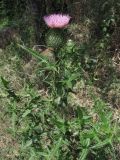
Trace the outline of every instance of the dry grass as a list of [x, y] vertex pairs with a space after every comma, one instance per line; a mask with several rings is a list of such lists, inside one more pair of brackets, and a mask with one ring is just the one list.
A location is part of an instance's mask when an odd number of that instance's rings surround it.
[[[19, 148], [19, 144], [15, 138], [13, 138], [13, 137], [9, 132], [11, 126], [11, 122], [9, 121], [9, 117], [5, 116], [3, 116], [4, 112], [3, 110], [2, 112], [0, 108], [0, 115], [2, 115], [0, 119], [0, 156], [2, 159], [0, 160], [16, 159], [15, 157], [19, 156], [18, 155]], [[0, 107], [1, 109], [1, 105]]]

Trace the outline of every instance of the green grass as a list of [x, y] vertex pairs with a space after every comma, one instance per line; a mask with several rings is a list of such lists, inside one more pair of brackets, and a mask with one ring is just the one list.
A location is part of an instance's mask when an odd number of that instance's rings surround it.
[[[5, 31], [4, 39], [0, 39], [0, 41], [3, 45], [4, 49], [0, 49], [0, 160], [119, 160], [120, 154], [120, 90], [119, 48], [120, 24], [119, 2], [117, 1], [95, 1], [83, 2], [79, 4], [59, 1], [55, 2], [53, 6], [45, 0], [43, 9], [39, 11], [41, 7], [37, 7], [37, 0], [34, 4], [29, 1], [17, 0], [17, 2], [8, 3], [4, 0], [1, 3], [1, 9], [0, 32]], [[55, 41], [52, 49], [46, 47], [48, 39], [48, 35], [46, 33], [47, 29], [42, 21], [43, 12], [48, 13], [55, 9], [63, 11], [68, 11], [72, 16], [71, 22], [64, 30], [65, 35], [64, 40], [66, 41], [60, 49], [56, 44], [58, 37], [50, 39], [49, 45]], [[43, 52], [39, 50], [39, 46], [32, 46], [37, 43], [44, 44], [43, 46], [47, 48]], [[72, 17], [74, 7], [80, 11], [80, 15], [75, 13]], [[63, 37], [59, 36], [59, 41], [62, 42]], [[11, 41], [11, 45], [7, 46], [6, 45]], [[36, 9], [40, 12], [36, 15]], [[36, 7], [31, 7], [35, 4]], [[50, 5], [52, 8], [48, 9]], [[13, 27], [13, 34], [11, 31]]]
[[0, 22], [0, 30], [1, 30], [5, 27], [9, 25], [8, 19], [1, 19]]
[[19, 48], [21, 53], [23, 48], [27, 50], [23, 53], [27, 54], [26, 52], [31, 53], [37, 60], [33, 59], [35, 64], [32, 70], [32, 76], [23, 69], [26, 65], [24, 60], [20, 58], [18, 50], [12, 45], [5, 50], [1, 52], [0, 71], [1, 78], [0, 83], [1, 119], [0, 124], [2, 129], [0, 130], [1, 134], [5, 134], [5, 138], [7, 142], [5, 142], [1, 138], [0, 147], [3, 146], [1, 154], [1, 159], [5, 160], [9, 159], [32, 160], [38, 160], [42, 159], [49, 160], [82, 160], [93, 159], [97, 160], [106, 159], [119, 160], [118, 148], [120, 131], [119, 120], [115, 115], [116, 110], [113, 109], [108, 102], [104, 101], [99, 93], [97, 93], [98, 90], [90, 78], [86, 80], [85, 71], [79, 60], [81, 56], [80, 49], [73, 45], [72, 48], [65, 47], [57, 54], [58, 62], [56, 63], [51, 62], [46, 58], [38, 55], [38, 53], [25, 47]]

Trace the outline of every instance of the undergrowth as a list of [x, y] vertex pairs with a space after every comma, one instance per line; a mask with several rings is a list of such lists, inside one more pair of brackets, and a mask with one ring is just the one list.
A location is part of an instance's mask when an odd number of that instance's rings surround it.
[[[79, 48], [73, 42], [64, 47], [58, 52], [56, 54], [57, 62], [51, 61], [37, 52], [24, 46], [19, 46], [20, 50], [24, 49], [24, 53], [29, 53], [34, 57], [33, 60], [37, 66], [32, 72], [37, 74], [37, 82], [33, 77], [33, 81], [30, 80], [31, 77], [26, 77], [27, 71], [24, 74], [23, 70], [25, 63], [20, 57], [18, 53], [10, 53], [10, 58], [6, 60], [7, 52], [4, 52], [3, 58], [6, 59], [1, 65], [1, 72], [0, 91], [1, 105], [2, 113], [6, 115], [2, 115], [4, 122], [6, 121], [5, 116], [9, 116], [9, 123], [7, 127], [8, 132], [12, 137], [12, 141], [15, 141], [16, 148], [10, 145], [5, 147], [11, 147], [2, 155], [3, 159], [28, 159], [32, 160], [33, 159], [37, 160], [41, 159], [52, 160], [67, 160], [80, 159], [78, 160], [95, 159], [97, 160], [102, 159], [119, 159], [119, 153], [118, 144], [120, 139], [119, 134], [119, 118], [116, 118], [114, 110], [109, 103], [106, 103], [98, 93], [97, 94], [93, 85], [93, 81], [87, 74], [83, 67], [85, 65], [80, 61], [80, 57], [82, 57], [83, 49]], [[9, 51], [15, 49], [12, 47], [5, 51]], [[83, 98], [87, 102], [89, 103], [82, 103]], [[85, 92], [81, 95], [81, 91]], [[17, 84], [18, 88], [15, 88]], [[87, 86], [85, 88], [81, 86]], [[39, 83], [36, 85], [39, 80]]]
[[[0, 49], [0, 160], [89, 160], [119, 160], [120, 154], [120, 101], [120, 69], [119, 65], [120, 55], [120, 45], [119, 5], [118, 0], [114, 1], [110, 0], [97, 2], [96, 0], [76, 2], [70, 1], [65, 1], [65, 3], [61, 0], [54, 2], [43, 1], [42, 5], [38, 7], [39, 1], [31, 1], [19, 0], [10, 2], [7, 0], [2, 0], [0, 9], [1, 9], [0, 18], [1, 16], [0, 27], [0, 31], [1, 37], [0, 41], [4, 49]], [[73, 17], [72, 19], [73, 23], [68, 26], [64, 31], [69, 35], [70, 39], [60, 48], [54, 51], [41, 45], [33, 46], [38, 43], [44, 44], [46, 28], [43, 24], [42, 19], [43, 15], [52, 11], [57, 11], [70, 12]], [[11, 31], [13, 39], [9, 38], [9, 32], [6, 32], [10, 27], [17, 28], [15, 36]], [[85, 10], [84, 16], [80, 11], [81, 10]], [[76, 13], [73, 6], [76, 5]], [[2, 31], [6, 33], [2, 37]], [[9, 43], [4, 42], [8, 39]]]

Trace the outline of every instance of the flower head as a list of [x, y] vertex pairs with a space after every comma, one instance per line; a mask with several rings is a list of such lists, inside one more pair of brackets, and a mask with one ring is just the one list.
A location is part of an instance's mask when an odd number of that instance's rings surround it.
[[71, 17], [69, 15], [57, 14], [50, 14], [52, 15], [45, 16], [43, 17], [45, 22], [48, 26], [48, 27], [53, 28], [63, 28], [68, 25], [69, 22]]

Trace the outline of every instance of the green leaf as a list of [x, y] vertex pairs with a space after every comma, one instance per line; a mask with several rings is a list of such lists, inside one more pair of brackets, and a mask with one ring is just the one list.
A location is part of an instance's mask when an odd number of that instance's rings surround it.
[[56, 157], [59, 157], [57, 156], [58, 154], [60, 146], [61, 148], [62, 142], [62, 138], [60, 138], [54, 145], [51, 151], [48, 156], [47, 160], [52, 160]]
[[24, 118], [29, 114], [32, 112], [30, 111], [32, 110], [28, 109], [23, 113], [22, 118]]
[[18, 44], [19, 48], [20, 47], [29, 53], [36, 58], [44, 63], [48, 63], [46, 64], [50, 63], [46, 60], [47, 59], [42, 57], [44, 56], [42, 56], [35, 51], [22, 45]]
[[19, 100], [20, 102], [20, 97], [16, 95], [16, 93], [11, 89], [9, 85], [9, 81], [8, 81], [2, 77], [1, 76], [1, 80], [9, 96], [10, 97], [14, 98], [14, 100], [18, 102]]
[[94, 149], [98, 149], [104, 147], [106, 145], [110, 144], [110, 139], [106, 139], [106, 140], [95, 145], [90, 148]]
[[86, 160], [86, 158], [88, 154], [89, 151], [87, 147], [86, 149], [83, 149], [81, 154], [79, 160]]
[[32, 140], [28, 140], [25, 145], [24, 148], [24, 149], [31, 146], [32, 144]]
[[18, 44], [19, 48], [20, 47], [29, 53], [36, 58], [42, 63], [45, 63], [46, 65], [44, 68], [44, 70], [48, 70], [46, 69], [58, 72], [54, 63], [50, 62], [49, 61], [46, 57], [43, 56], [39, 53], [33, 50], [22, 45]]
[[1, 80], [5, 88], [8, 89], [9, 82], [4, 78], [1, 76]]

